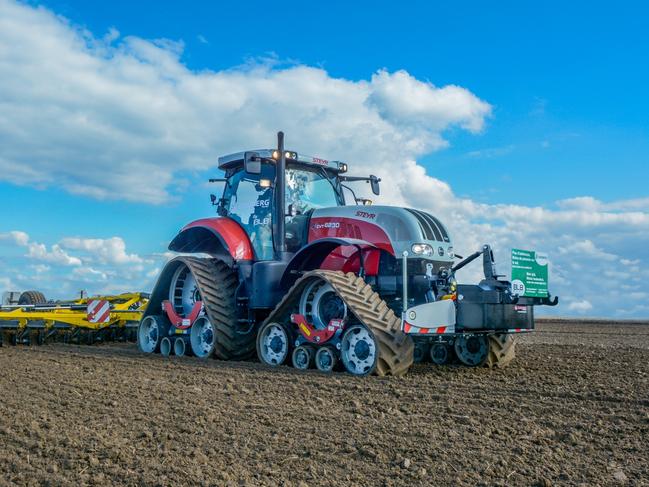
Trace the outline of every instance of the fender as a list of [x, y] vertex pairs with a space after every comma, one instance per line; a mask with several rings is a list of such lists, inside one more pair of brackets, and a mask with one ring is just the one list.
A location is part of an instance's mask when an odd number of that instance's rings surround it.
[[254, 260], [254, 251], [248, 236], [242, 227], [232, 219], [225, 217], [214, 217], [196, 220], [185, 226], [171, 242], [168, 248], [173, 251], [187, 253], [206, 253], [224, 260], [230, 264], [242, 260], [246, 261]]
[[358, 247], [362, 250], [374, 250], [378, 252], [378, 248], [373, 244], [364, 240], [349, 238], [323, 238], [311, 242], [299, 250], [290, 260], [284, 272], [280, 281], [282, 288], [287, 289], [296, 281], [299, 276], [297, 272], [319, 269], [333, 251], [340, 247], [357, 247], [353, 250], [352, 255], [358, 253]]

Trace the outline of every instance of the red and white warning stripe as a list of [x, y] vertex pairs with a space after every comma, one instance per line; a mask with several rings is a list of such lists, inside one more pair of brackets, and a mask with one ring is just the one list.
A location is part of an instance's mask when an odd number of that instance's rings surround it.
[[88, 322], [93, 323], [107, 323], [110, 319], [110, 303], [105, 300], [89, 300], [87, 307], [87, 316]]
[[454, 333], [455, 331], [454, 326], [443, 326], [427, 328], [414, 326], [407, 322], [404, 322], [404, 332], [410, 334], [441, 334]]

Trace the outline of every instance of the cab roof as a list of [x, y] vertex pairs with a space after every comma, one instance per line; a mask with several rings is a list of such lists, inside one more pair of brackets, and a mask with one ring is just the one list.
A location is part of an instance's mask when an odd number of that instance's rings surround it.
[[[292, 151], [285, 151], [286, 161], [330, 169], [339, 172], [347, 172], [347, 164], [340, 161], [332, 161], [318, 157], [308, 156]], [[218, 158], [218, 165], [219, 169], [224, 170], [235, 168], [243, 164], [246, 152], [254, 152], [260, 157], [267, 159], [274, 160], [278, 160], [278, 153], [277, 149], [257, 149], [259, 150], [244, 151], [222, 156]]]

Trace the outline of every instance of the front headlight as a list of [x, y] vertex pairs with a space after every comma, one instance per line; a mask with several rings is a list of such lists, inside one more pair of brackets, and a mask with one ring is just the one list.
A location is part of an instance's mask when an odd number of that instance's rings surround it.
[[411, 249], [414, 255], [421, 255], [430, 256], [434, 254], [434, 250], [433, 249], [430, 245], [422, 243], [417, 243], [412, 245]]

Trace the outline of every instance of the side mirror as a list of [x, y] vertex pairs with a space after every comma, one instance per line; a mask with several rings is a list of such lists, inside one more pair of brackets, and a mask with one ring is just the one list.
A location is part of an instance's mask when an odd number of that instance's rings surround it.
[[373, 175], [370, 175], [370, 182], [372, 191], [376, 196], [380, 195], [380, 188], [379, 183], [381, 179]]
[[254, 152], [245, 152], [244, 157], [244, 168], [246, 173], [251, 174], [261, 174], [261, 159], [258, 153]]
[[213, 206], [214, 206], [218, 203], [216, 203], [217, 199], [216, 195], [212, 194], [210, 194], [210, 199]]

